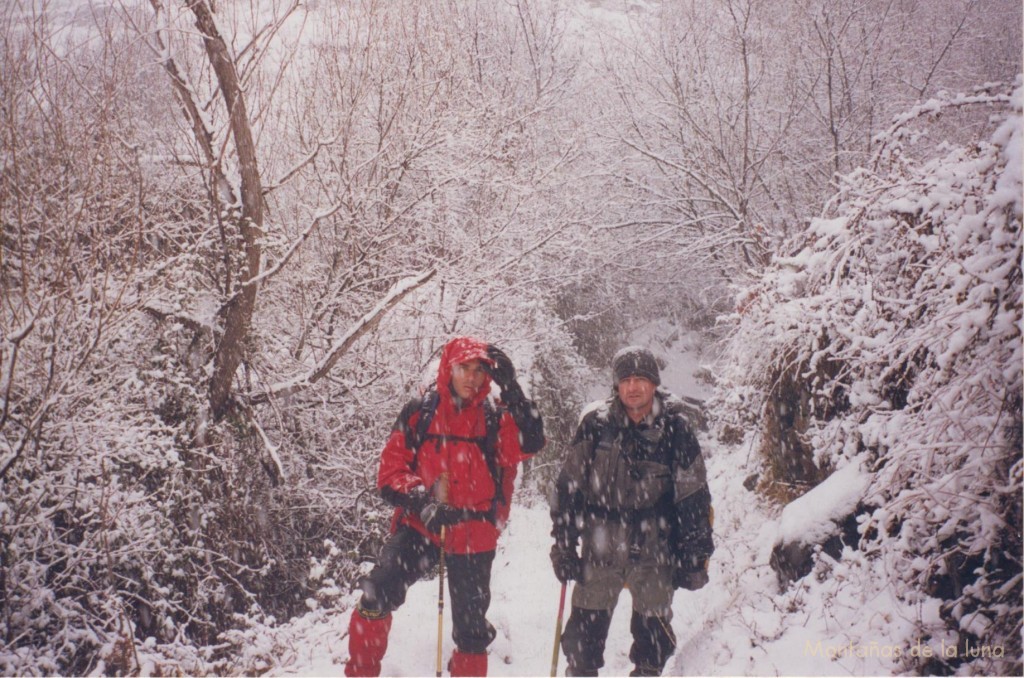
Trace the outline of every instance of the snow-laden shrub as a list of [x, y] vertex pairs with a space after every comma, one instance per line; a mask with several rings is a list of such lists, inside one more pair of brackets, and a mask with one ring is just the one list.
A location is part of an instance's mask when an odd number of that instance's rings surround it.
[[529, 479], [529, 486], [539, 491], [539, 496], [547, 496], [560, 467], [561, 456], [568, 447], [576, 430], [580, 412], [585, 404], [582, 392], [591, 374], [582, 357], [574, 350], [571, 341], [560, 327], [551, 330], [544, 345], [544, 352], [537, 355], [530, 374], [526, 375], [531, 381], [531, 396], [541, 411], [544, 421], [544, 431], [547, 442], [542, 450], [529, 464], [529, 471], [524, 474], [524, 482]]
[[[906, 656], [906, 669], [930, 672], [949, 668], [986, 673], [1021, 672], [1021, 396], [1022, 392], [1021, 299], [1021, 89], [1010, 95], [983, 93], [931, 101], [902, 116], [882, 138], [874, 167], [847, 175], [824, 217], [811, 221], [806, 240], [792, 256], [777, 259], [756, 286], [743, 292], [720, 399], [730, 422], [779, 424], [778, 411], [794, 406], [802, 409], [795, 433], [821, 473], [857, 463], [873, 473], [860, 522], [860, 548], [885, 580], [896, 580], [898, 596], [910, 608], [939, 609], [939, 615], [919, 615], [909, 641], [937, 639], [960, 648], [955, 657], [932, 658], [946, 667]], [[993, 113], [989, 135], [966, 147], [940, 147], [940, 157], [911, 161], [908, 150], [918, 136], [928, 134], [928, 120], [968, 107]], [[761, 445], [770, 469], [787, 445]], [[991, 648], [987, 656], [972, 656], [970, 648]], [[788, 394], [799, 402], [779, 403]]]

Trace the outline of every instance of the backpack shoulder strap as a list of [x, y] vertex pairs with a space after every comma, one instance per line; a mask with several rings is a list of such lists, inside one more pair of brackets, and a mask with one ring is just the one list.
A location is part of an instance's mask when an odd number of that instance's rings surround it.
[[506, 409], [496, 407], [488, 400], [484, 400], [485, 427], [486, 433], [481, 449], [486, 462], [495, 487], [493, 506], [496, 506], [498, 502], [505, 503], [506, 500], [503, 493], [503, 471], [498, 463], [498, 441], [501, 419]]
[[414, 426], [409, 427], [409, 443], [414, 453], [417, 453], [426, 439], [430, 425], [436, 413], [439, 401], [439, 395], [436, 390], [431, 389], [421, 398], [418, 407], [409, 413], [410, 419], [414, 411], [419, 414]]
[[[506, 410], [494, 406], [488, 399], [483, 402], [485, 422], [485, 437], [472, 439], [480, 448], [495, 487], [495, 493], [489, 518], [493, 522], [495, 509], [498, 503], [506, 501], [503, 492], [503, 472], [498, 463], [497, 450], [501, 418]], [[423, 443], [429, 438], [441, 438], [445, 436], [432, 436], [428, 431], [439, 404], [439, 395], [436, 390], [432, 389], [423, 396], [417, 407], [410, 406], [406, 423], [407, 431], [407, 440], [414, 454], [414, 467], [418, 460], [418, 453]], [[411, 423], [413, 413], [419, 413], [416, 422]]]

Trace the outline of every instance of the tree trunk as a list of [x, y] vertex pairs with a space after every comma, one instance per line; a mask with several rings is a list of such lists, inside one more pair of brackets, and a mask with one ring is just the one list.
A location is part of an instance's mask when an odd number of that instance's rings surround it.
[[241, 179], [240, 193], [241, 209], [238, 226], [243, 239], [246, 265], [240, 276], [240, 288], [228, 301], [224, 309], [224, 329], [215, 353], [213, 374], [210, 383], [209, 404], [215, 419], [223, 416], [229, 404], [233, 379], [242, 359], [255, 305], [258, 284], [248, 282], [259, 275], [261, 255], [260, 239], [262, 235], [264, 203], [254, 141], [244, 99], [235, 65], [217, 28], [206, 0], [192, 0], [187, 4], [196, 18], [196, 26], [204, 37], [205, 48], [229, 112], [231, 129], [238, 159]]

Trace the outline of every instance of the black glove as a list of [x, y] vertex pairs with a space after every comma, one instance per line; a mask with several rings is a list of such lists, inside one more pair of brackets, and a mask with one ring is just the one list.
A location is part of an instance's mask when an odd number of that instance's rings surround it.
[[550, 556], [555, 575], [558, 580], [563, 583], [572, 580], [582, 580], [583, 566], [582, 560], [574, 548], [562, 547], [556, 544], [551, 549]]
[[432, 499], [426, 488], [421, 485], [413, 488], [405, 492], [400, 492], [390, 487], [385, 487], [381, 489], [381, 496], [384, 500], [393, 505], [402, 508], [407, 512], [417, 516]]
[[485, 368], [500, 389], [503, 401], [510, 403], [523, 399], [523, 392], [516, 380], [515, 369], [511, 360], [504, 351], [492, 344], [488, 344], [486, 352], [492, 363], [485, 363]]
[[490, 343], [487, 348], [487, 354], [494, 364], [485, 364], [488, 372], [501, 391], [501, 400], [512, 416], [520, 433], [520, 447], [525, 454], [535, 454], [545, 445], [543, 422], [538, 409], [531, 401], [527, 400], [521, 387], [515, 379], [515, 369], [509, 357], [500, 349]]
[[708, 569], [708, 561], [707, 557], [691, 556], [681, 558], [673, 573], [673, 588], [695, 591], [701, 588], [709, 582]]
[[405, 494], [402, 500], [401, 505], [411, 513], [418, 515], [433, 500], [424, 486], [420, 485], [413, 488]]
[[429, 531], [434, 534], [440, 534], [441, 528], [447, 526], [453, 525], [463, 520], [464, 516], [463, 510], [454, 507], [448, 504], [439, 502], [431, 498], [420, 511], [419, 515], [424, 524]]

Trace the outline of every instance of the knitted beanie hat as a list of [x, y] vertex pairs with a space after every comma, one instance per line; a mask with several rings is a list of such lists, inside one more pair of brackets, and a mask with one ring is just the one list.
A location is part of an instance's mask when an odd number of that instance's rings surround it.
[[614, 385], [618, 385], [621, 380], [631, 376], [639, 376], [647, 379], [657, 386], [661, 384], [659, 366], [654, 356], [648, 349], [637, 346], [628, 346], [618, 351], [615, 355], [612, 362]]

